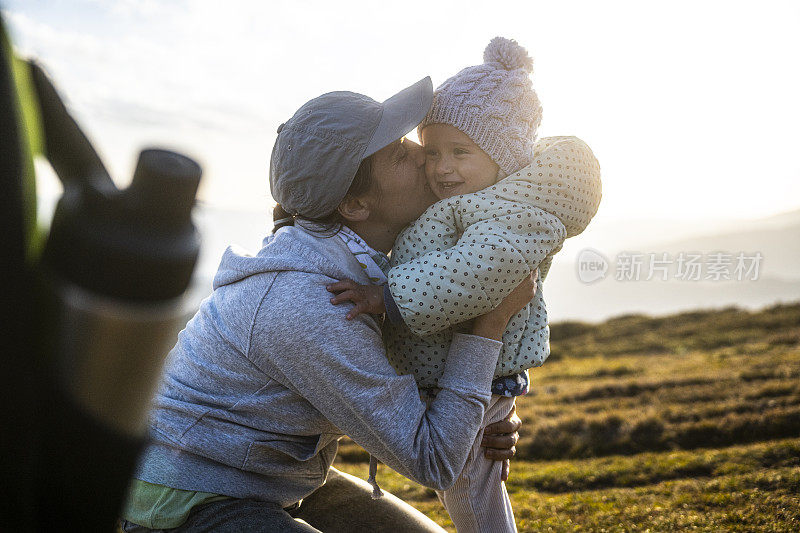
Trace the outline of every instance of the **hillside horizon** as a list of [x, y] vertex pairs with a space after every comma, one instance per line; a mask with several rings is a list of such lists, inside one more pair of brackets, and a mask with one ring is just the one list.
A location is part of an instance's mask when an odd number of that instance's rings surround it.
[[[629, 313], [668, 314], [684, 310], [715, 309], [733, 305], [748, 309], [757, 309], [777, 303], [800, 300], [800, 208], [757, 219], [720, 220], [697, 227], [693, 222], [673, 222], [669, 228], [663, 228], [665, 221], [658, 219], [638, 219], [627, 221], [597, 218], [585, 233], [567, 241], [563, 249], [556, 257], [545, 285], [545, 296], [551, 321], [572, 320], [595, 321]], [[597, 249], [611, 261], [619, 250], [676, 254], [680, 251], [699, 251], [708, 254], [722, 250], [730, 252], [761, 252], [763, 256], [758, 281], [616, 281], [611, 270], [604, 280], [591, 284], [582, 283], [576, 275], [576, 256], [585, 248]], [[201, 256], [194, 281], [193, 299], [198, 300], [211, 292], [211, 281], [222, 254], [229, 244], [235, 243], [255, 253], [272, 227], [270, 212], [239, 211], [200, 204], [194, 216], [203, 237]]]

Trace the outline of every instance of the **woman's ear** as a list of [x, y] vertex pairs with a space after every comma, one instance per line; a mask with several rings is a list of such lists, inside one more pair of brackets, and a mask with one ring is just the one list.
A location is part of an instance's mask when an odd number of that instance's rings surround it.
[[370, 204], [363, 198], [348, 195], [342, 200], [337, 208], [337, 210], [342, 217], [351, 222], [360, 222], [368, 219], [370, 215]]

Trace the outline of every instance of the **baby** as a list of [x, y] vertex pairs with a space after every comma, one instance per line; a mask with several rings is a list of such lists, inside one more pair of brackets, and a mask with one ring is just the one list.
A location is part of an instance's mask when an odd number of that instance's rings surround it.
[[[525, 277], [538, 270], [536, 298], [510, 322], [504, 336], [484, 425], [501, 420], [513, 410], [515, 397], [528, 391], [527, 369], [541, 365], [549, 354], [549, 329], [542, 287], [555, 253], [560, 250], [565, 239], [581, 233], [596, 213], [601, 197], [600, 165], [587, 145], [575, 137], [550, 137], [536, 141], [542, 108], [531, 84], [532, 60], [517, 42], [497, 37], [486, 47], [483, 64], [466, 68], [442, 84], [435, 92], [433, 106], [417, 130], [426, 155], [425, 171], [431, 189], [440, 200], [400, 234], [392, 251], [388, 282], [383, 288], [358, 286], [345, 297], [357, 304], [350, 316], [363, 312], [387, 313], [383, 331], [390, 362], [400, 374], [414, 374], [420, 388], [434, 395], [453, 332], [469, 332], [466, 322], [496, 307]], [[459, 531], [516, 531], [510, 502], [501, 478], [501, 465], [482, 456], [479, 433], [458, 482], [439, 495]]]

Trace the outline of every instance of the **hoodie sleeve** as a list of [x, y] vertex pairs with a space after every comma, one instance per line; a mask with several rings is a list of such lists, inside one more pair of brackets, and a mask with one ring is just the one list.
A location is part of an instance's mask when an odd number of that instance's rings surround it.
[[[389, 270], [388, 287], [399, 314], [414, 334], [422, 336], [432, 334], [483, 314], [496, 307], [525, 277], [538, 268], [543, 261], [560, 249], [567, 235], [564, 226], [554, 215], [525, 202], [504, 197], [490, 190], [458, 197], [436, 204], [423, 215], [412, 231], [404, 232], [404, 239], [394, 247], [406, 249], [398, 255], [402, 263]], [[429, 245], [447, 241], [460, 234], [455, 245], [445, 249], [434, 249], [421, 255], [407, 252], [412, 248], [424, 245], [427, 239]], [[511, 198], [513, 190], [527, 191], [531, 184], [523, 180], [503, 181], [500, 192]]]
[[460, 474], [475, 436], [482, 424], [484, 411], [490, 399], [490, 384], [502, 343], [470, 335], [456, 335], [450, 349], [443, 376], [439, 382], [442, 390], [428, 408], [420, 399], [418, 389], [413, 376], [398, 376], [388, 362], [378, 326], [372, 317], [364, 314], [351, 321], [344, 319], [350, 305], [332, 306], [324, 285], [332, 280], [322, 276], [315, 282], [307, 281], [314, 275], [286, 272], [279, 275], [263, 302], [254, 322], [249, 358], [259, 364], [265, 364], [273, 377], [298, 392], [333, 424], [371, 454], [398, 472], [424, 485], [442, 490], [451, 486]]

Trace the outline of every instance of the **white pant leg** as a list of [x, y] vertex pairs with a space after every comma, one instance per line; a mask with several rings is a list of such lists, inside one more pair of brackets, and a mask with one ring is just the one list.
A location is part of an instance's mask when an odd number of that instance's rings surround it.
[[[506, 490], [505, 483], [500, 481], [502, 462], [486, 459], [480, 445], [483, 435], [482, 428], [474, 442], [463, 471], [454, 485], [446, 491], [436, 491], [439, 497], [449, 514], [459, 533], [504, 533], [517, 531], [511, 503]], [[493, 395], [489, 406], [485, 414], [483, 426], [499, 421], [507, 416], [514, 404], [515, 398]]]

